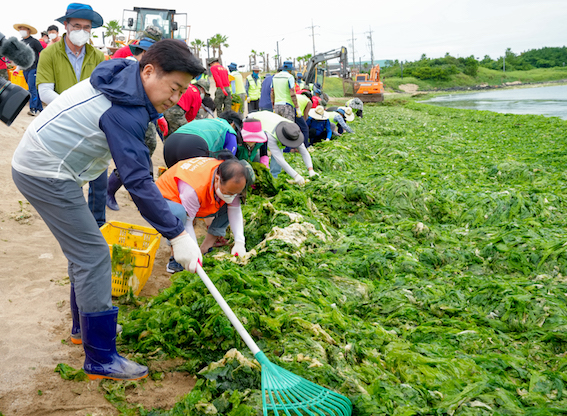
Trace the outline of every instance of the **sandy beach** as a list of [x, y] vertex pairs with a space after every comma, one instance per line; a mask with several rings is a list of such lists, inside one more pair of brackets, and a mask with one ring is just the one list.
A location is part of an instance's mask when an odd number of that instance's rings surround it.
[[[0, 415], [115, 415], [119, 413], [104, 397], [104, 390], [100, 388], [100, 381], [76, 382], [63, 380], [54, 370], [57, 364], [65, 363], [75, 368], [81, 368], [84, 358], [83, 347], [70, 343], [71, 317], [69, 306], [69, 280], [67, 272], [67, 262], [57, 242], [39, 216], [18, 191], [11, 178], [11, 158], [26, 128], [33, 119], [25, 108], [10, 127], [0, 123], [0, 143], [4, 149], [0, 161], [0, 185], [3, 193], [0, 202], [0, 248], [1, 264], [5, 271], [0, 277], [0, 398]], [[142, 404], [147, 408], [169, 408], [182, 396], [188, 393], [194, 384], [194, 379], [190, 374], [179, 372], [166, 372], [177, 363], [161, 363], [166, 378], [160, 381], [146, 380], [139, 387], [127, 389], [127, 398]], [[162, 237], [152, 274], [139, 296], [153, 296], [170, 284], [170, 274], [164, 271], [171, 251]], [[130, 199], [126, 190], [122, 187], [117, 194], [120, 211], [107, 210], [107, 221], [117, 220], [139, 225], [148, 226]], [[164, 164], [160, 140], [153, 158], [154, 168]]]

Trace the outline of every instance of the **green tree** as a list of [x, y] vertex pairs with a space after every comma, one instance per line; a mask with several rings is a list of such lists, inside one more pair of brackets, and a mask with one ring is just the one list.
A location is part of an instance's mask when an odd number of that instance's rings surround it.
[[108, 36], [112, 38], [112, 47], [116, 47], [116, 36], [120, 34], [122, 34], [122, 29], [118, 20], [112, 20], [102, 27], [106, 29], [105, 36]]
[[210, 45], [213, 49], [213, 57], [217, 56], [216, 55], [215, 52], [218, 51], [218, 56], [219, 60], [222, 64], [222, 50], [223, 46], [225, 48], [229, 47], [228, 42], [227, 44], [228, 37], [224, 35], [219, 34], [215, 34], [210, 40]]
[[195, 53], [195, 56], [200, 59], [200, 53], [204, 46], [206, 46], [206, 44], [203, 40], [199, 39], [195, 39], [195, 40], [191, 42], [191, 46], [192, 46]]

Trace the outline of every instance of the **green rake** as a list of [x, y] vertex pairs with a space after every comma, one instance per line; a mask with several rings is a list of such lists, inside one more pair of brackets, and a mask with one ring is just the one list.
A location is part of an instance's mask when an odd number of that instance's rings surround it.
[[304, 415], [331, 416], [352, 416], [352, 404], [348, 398], [296, 375], [272, 363], [260, 349], [231, 309], [201, 266], [197, 266], [197, 273], [232, 324], [260, 364], [262, 368], [261, 381], [263, 408], [264, 416], [268, 416], [270, 410], [276, 416], [281, 413], [289, 416], [293, 415], [300, 416]]

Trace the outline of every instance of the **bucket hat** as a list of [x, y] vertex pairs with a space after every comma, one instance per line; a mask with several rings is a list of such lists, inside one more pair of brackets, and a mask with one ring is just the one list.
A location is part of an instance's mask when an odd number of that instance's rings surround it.
[[252, 68], [252, 71], [261, 71], [260, 67], [258, 65], [254, 65]]
[[211, 57], [213, 58], [207, 58], [206, 62], [208, 66], [209, 65], [210, 65], [215, 62], [219, 62], [219, 58], [215, 57]]
[[277, 138], [282, 144], [291, 148], [296, 148], [300, 146], [304, 141], [304, 137], [299, 126], [297, 124], [287, 121], [282, 121], [276, 126], [275, 131]]
[[229, 70], [232, 71], [236, 71], [237, 69], [237, 64], [235, 63], [231, 63], [228, 67]]
[[194, 83], [196, 86], [200, 87], [204, 90], [206, 94], [209, 94], [210, 88], [210, 83], [208, 80], [204, 79], [201, 78]]
[[355, 118], [355, 116], [352, 110], [352, 108], [348, 107], [339, 107], [338, 111], [342, 110], [342, 114], [343, 114], [347, 122], [352, 122]]
[[348, 106], [356, 110], [363, 110], [363, 102], [360, 100], [361, 99], [356, 97], [348, 101]]
[[263, 143], [267, 141], [267, 137], [262, 128], [261, 121], [253, 118], [243, 120], [243, 126], [241, 132], [242, 138], [244, 142], [248, 142]]
[[282, 64], [282, 69], [287, 71], [288, 70], [294, 70], [293, 62], [291, 61], [284, 61], [283, 66]]
[[323, 106], [319, 105], [315, 109], [311, 109], [308, 114], [310, 115], [308, 116], [316, 120], [323, 121], [328, 119], [328, 115], [325, 111]]
[[63, 24], [67, 19], [76, 18], [84, 19], [92, 21], [92, 28], [96, 28], [102, 26], [104, 22], [102, 16], [93, 10], [91, 6], [89, 5], [78, 3], [72, 3], [68, 5], [65, 15], [55, 20]]
[[143, 51], [147, 51], [152, 45], [156, 43], [156, 41], [150, 38], [144, 37], [139, 40], [138, 44], [130, 44], [129, 47], [130, 51], [135, 55], [137, 55]]
[[30, 35], [37, 34], [37, 29], [30, 25], [26, 23], [16, 23], [18, 24], [14, 24], [13, 26], [15, 30], [19, 31], [19, 27], [24, 26], [22, 27], [26, 27], [29, 31], [30, 29]]

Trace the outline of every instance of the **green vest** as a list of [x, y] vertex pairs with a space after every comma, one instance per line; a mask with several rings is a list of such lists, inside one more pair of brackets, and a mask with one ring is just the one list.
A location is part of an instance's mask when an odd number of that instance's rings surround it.
[[231, 75], [235, 78], [234, 83], [235, 81], [235, 91], [232, 93], [239, 94], [245, 94], [245, 89], [242, 76], [239, 71], [234, 71], [229, 74]]
[[262, 124], [262, 129], [266, 132], [271, 134], [277, 139], [279, 147], [284, 147], [279, 140], [275, 132], [275, 129], [280, 122], [291, 122], [291, 121], [272, 112], [263, 110], [265, 111], [254, 112], [250, 117], [259, 120]]
[[311, 101], [308, 97], [302, 94], [297, 94], [299, 95], [296, 95], [298, 103], [299, 108], [302, 115], [306, 114], [304, 113], [305, 109], [307, 106]]
[[[199, 80], [204, 80], [204, 81], [208, 80], [208, 74], [207, 76], [204, 72]], [[192, 79], [191, 81], [191, 85], [192, 83], [193, 85], [197, 83], [199, 81], [195, 79]]]
[[261, 78], [255, 79], [253, 78], [251, 74], [247, 76], [247, 80], [249, 85], [248, 92], [248, 96], [252, 102], [260, 99], [261, 93], [262, 80]]
[[274, 103], [285, 102], [289, 104], [294, 107], [294, 104], [291, 97], [289, 83], [289, 78], [293, 78], [293, 76], [287, 72], [282, 71], [273, 76], [272, 81], [272, 87], [274, 91]]
[[339, 115], [339, 113], [335, 111], [329, 111], [331, 112], [327, 112], [329, 121], [334, 122], [332, 123], [338, 124], [334, 119], [336, 115]]
[[225, 138], [227, 131], [235, 135], [236, 135], [236, 132], [225, 119], [217, 118], [213, 119], [207, 119], [195, 120], [182, 126], [174, 132], [176, 133], [193, 134], [204, 139], [207, 143], [209, 148], [209, 152], [213, 153], [218, 152], [224, 148]]
[[240, 160], [244, 160], [250, 163], [253, 162], [258, 152], [264, 143], [255, 143], [255, 146], [249, 152], [249, 149], [244, 145], [239, 145], [237, 149], [236, 157]]
[[[65, 42], [66, 34], [64, 34], [60, 41], [44, 49], [39, 56], [36, 80], [37, 85], [44, 83], [54, 83], [54, 92], [60, 94], [74, 85], [78, 82], [75, 72], [65, 50]], [[104, 61], [104, 54], [99, 50], [89, 44], [85, 44], [85, 54], [81, 70], [80, 81], [84, 80], [90, 77], [97, 65]]]

